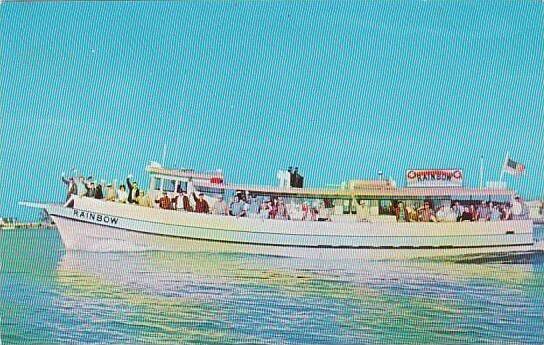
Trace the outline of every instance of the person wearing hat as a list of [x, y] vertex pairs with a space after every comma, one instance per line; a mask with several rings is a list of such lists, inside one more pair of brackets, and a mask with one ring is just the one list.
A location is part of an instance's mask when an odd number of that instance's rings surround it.
[[132, 175], [129, 175], [126, 179], [127, 184], [128, 188], [128, 202], [131, 203], [136, 203], [139, 195], [139, 188], [137, 182], [135, 181], [131, 183], [130, 180], [132, 177]]
[[167, 192], [163, 191], [162, 196], [160, 199], [154, 201], [157, 203], [158, 203], [160, 208], [163, 209], [171, 209], [171, 201], [167, 194]]
[[182, 197], [183, 209], [188, 212], [193, 212], [193, 209], [190, 203], [190, 200], [188, 195], [187, 192], [183, 191], [182, 193]]
[[219, 195], [218, 199], [217, 200], [214, 204], [212, 210], [212, 214], [219, 215], [228, 215], [228, 207], [224, 199], [223, 195]]
[[209, 213], [209, 206], [207, 202], [204, 198], [204, 193], [199, 193], [198, 198], [196, 194], [196, 193], [193, 192], [193, 197], [195, 201], [195, 212], [200, 213]]

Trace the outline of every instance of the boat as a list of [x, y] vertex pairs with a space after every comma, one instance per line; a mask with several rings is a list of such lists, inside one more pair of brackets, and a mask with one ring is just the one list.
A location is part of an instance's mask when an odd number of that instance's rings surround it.
[[[226, 183], [222, 172], [199, 172], [189, 169], [168, 169], [154, 162], [145, 168], [150, 177], [149, 194], [153, 201], [163, 195], [174, 197], [181, 191], [193, 190], [205, 194], [210, 203], [217, 196], [231, 196], [242, 191], [257, 197], [282, 198], [288, 204], [297, 208], [303, 201], [328, 200], [327, 215], [320, 221], [302, 220], [294, 216], [290, 219], [267, 219], [259, 217], [241, 217], [191, 212], [108, 201], [74, 195], [66, 204], [21, 202], [22, 205], [45, 210], [55, 223], [66, 249], [92, 251], [133, 251], [148, 250], [171, 251], [228, 252], [312, 258], [384, 258], [445, 256], [500, 252], [528, 251], [534, 249], [533, 222], [529, 219], [498, 221], [480, 221], [398, 222], [390, 210], [394, 203], [400, 201], [415, 208], [430, 200], [435, 205], [448, 204], [459, 199], [466, 204], [487, 200], [505, 202], [514, 198], [515, 191], [502, 188], [467, 188], [462, 186], [463, 172], [459, 169], [410, 170], [406, 172], [407, 186], [399, 187], [391, 180], [356, 180], [330, 188], [293, 187], [284, 183], [279, 186], [258, 186]], [[361, 199], [369, 204], [368, 218], [361, 219], [354, 212]]]

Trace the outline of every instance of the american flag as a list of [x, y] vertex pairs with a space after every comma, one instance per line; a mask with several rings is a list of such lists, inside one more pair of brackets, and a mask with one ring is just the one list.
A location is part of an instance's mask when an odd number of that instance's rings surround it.
[[512, 175], [518, 176], [524, 173], [525, 171], [525, 165], [524, 165], [509, 158], [508, 158], [505, 163], [502, 170]]

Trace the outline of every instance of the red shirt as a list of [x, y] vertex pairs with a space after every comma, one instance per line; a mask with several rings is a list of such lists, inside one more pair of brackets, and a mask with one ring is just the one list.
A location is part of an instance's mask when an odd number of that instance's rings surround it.
[[193, 194], [193, 196], [195, 200], [195, 212], [200, 213], [209, 213], [209, 206], [206, 200], [197, 198], [196, 195]]
[[168, 196], [164, 196], [160, 198], [158, 202], [159, 203], [159, 207], [163, 209], [171, 209], [171, 201], [169, 197]]

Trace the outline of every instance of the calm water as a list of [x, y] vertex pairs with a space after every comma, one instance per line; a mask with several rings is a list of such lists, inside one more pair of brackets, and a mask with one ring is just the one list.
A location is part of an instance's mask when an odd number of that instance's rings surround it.
[[154, 252], [132, 253], [99, 253], [65, 252], [55, 229], [54, 230], [6, 231], [0, 234], [1, 269], [0, 311], [2, 344], [33, 344], [82, 343], [86, 344], [221, 343], [359, 344], [363, 343], [544, 344], [544, 255], [532, 254], [470, 258], [455, 262], [437, 261], [378, 261], [327, 263], [249, 255], [187, 254]]

